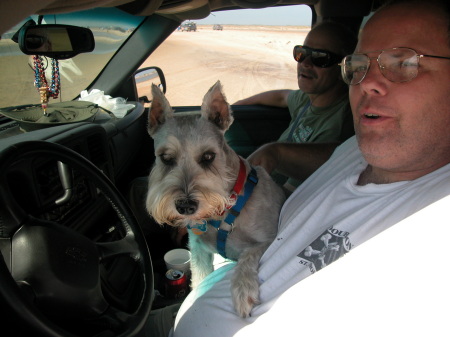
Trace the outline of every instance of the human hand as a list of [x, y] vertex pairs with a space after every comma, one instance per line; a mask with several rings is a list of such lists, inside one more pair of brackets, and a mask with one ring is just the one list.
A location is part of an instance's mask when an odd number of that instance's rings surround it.
[[252, 153], [247, 159], [252, 166], [261, 166], [270, 174], [276, 169], [278, 160], [278, 153], [276, 149], [277, 143], [270, 143], [262, 146]]

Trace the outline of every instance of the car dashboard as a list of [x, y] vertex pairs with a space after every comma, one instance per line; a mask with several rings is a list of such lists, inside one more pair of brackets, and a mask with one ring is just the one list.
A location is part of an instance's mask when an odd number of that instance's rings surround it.
[[[8, 169], [8, 180], [11, 191], [17, 202], [32, 216], [43, 220], [56, 221], [83, 233], [83, 228], [104, 215], [98, 211], [107, 207], [106, 201], [97, 198], [96, 190], [85, 178], [68, 168], [63, 164], [43, 158], [22, 158]], [[8, 121], [0, 125], [0, 147], [4, 149], [20, 142], [33, 141], [45, 141], [60, 144], [80, 154], [91, 162], [98, 168], [113, 182], [120, 181], [120, 177], [128, 170], [126, 163], [130, 162], [139, 150], [136, 146], [144, 133], [141, 129], [145, 126], [142, 120], [143, 108], [138, 102], [133, 111], [121, 119], [117, 119], [103, 115], [94, 122], [82, 122], [44, 128], [30, 132], [24, 132], [17, 121]]]

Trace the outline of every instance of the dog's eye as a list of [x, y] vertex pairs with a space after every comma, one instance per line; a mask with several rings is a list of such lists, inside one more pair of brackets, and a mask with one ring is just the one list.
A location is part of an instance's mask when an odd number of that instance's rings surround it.
[[211, 152], [205, 152], [202, 156], [200, 163], [200, 164], [205, 165], [209, 164], [213, 162], [215, 158], [215, 153]]
[[167, 154], [162, 154], [161, 153], [160, 158], [163, 163], [164, 164], [168, 166], [173, 166], [175, 164], [175, 160], [171, 155]]

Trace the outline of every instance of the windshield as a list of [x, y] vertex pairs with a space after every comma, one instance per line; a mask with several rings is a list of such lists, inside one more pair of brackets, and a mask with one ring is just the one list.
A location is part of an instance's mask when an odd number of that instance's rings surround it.
[[[173, 106], [199, 105], [205, 93], [217, 80], [221, 81], [230, 103], [260, 92], [275, 89], [298, 89], [296, 64], [292, 56], [293, 45], [301, 44], [310, 28], [311, 10], [308, 6], [301, 5], [257, 10], [237, 10], [214, 13], [202, 20], [187, 20], [172, 32], [172, 27], [161, 26], [159, 20], [148, 20], [141, 26], [145, 17], [134, 16], [115, 8], [103, 8], [67, 14], [45, 15], [41, 24], [67, 24], [89, 28], [93, 33], [96, 47], [92, 52], [80, 54], [70, 59], [59, 60], [60, 91], [57, 99], [50, 98], [49, 103], [67, 102], [77, 98], [83, 90], [92, 89], [105, 90], [109, 88], [90, 88], [92, 84], [119, 49], [124, 52], [120, 62], [131, 61], [125, 65], [134, 68], [157, 67], [162, 69], [166, 80], [167, 96]], [[41, 103], [38, 89], [34, 84], [36, 79], [34, 55], [24, 55], [12, 38], [25, 22], [31, 19], [38, 23], [39, 17], [35, 15], [26, 19], [2, 35], [0, 42], [0, 108]], [[53, 69], [51, 59], [42, 57], [42, 62], [48, 85], [52, 82]], [[145, 42], [138, 45], [126, 44], [135, 31]], [[287, 10], [294, 14], [291, 22], [284, 14]], [[138, 56], [145, 54], [148, 49], [150, 56], [141, 61]], [[116, 70], [119, 76], [124, 69], [119, 65]], [[278, 20], [268, 20], [269, 14]], [[150, 96], [147, 91], [138, 96]], [[158, 48], [158, 39], [164, 40]], [[129, 99], [126, 92], [121, 97]]]
[[[310, 7], [303, 5], [276, 8], [221, 11], [201, 20], [183, 22], [150, 56], [140, 67], [158, 66], [163, 70], [167, 84], [166, 96], [173, 106], [199, 105], [202, 101], [203, 96], [216, 81], [220, 80], [225, 90], [228, 101], [233, 102], [267, 90], [280, 89], [298, 89], [297, 64], [292, 55], [292, 50], [295, 45], [302, 44], [309, 30], [312, 15]], [[296, 14], [290, 22], [285, 16], [286, 10]], [[269, 20], [269, 15], [276, 16], [278, 20]], [[193, 30], [187, 28], [195, 25]]]
[[[144, 18], [135, 16], [129, 15], [115, 8], [101, 8], [97, 9], [74, 13], [43, 16], [42, 24], [65, 24], [91, 28], [95, 41], [95, 48], [92, 52], [78, 55], [70, 59], [59, 61], [59, 66], [61, 87], [58, 101], [67, 101], [72, 100], [88, 87], [120, 47]], [[0, 42], [0, 108], [29, 104], [40, 104], [39, 92], [34, 85], [35, 77], [33, 56], [25, 55], [21, 52], [18, 45], [12, 38], [25, 22], [31, 19], [38, 23], [38, 15], [26, 19], [2, 35]], [[52, 71], [51, 60], [43, 56], [43, 66], [48, 83], [52, 82]]]

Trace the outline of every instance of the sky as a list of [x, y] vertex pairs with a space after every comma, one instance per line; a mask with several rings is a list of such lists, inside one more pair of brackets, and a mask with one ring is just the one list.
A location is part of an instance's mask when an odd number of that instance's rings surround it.
[[311, 23], [311, 11], [309, 7], [304, 5], [299, 5], [295, 6], [287, 6], [271, 8], [238, 10], [224, 11], [212, 13], [209, 17], [199, 20], [193, 20], [198, 24], [226, 24], [249, 25], [295, 25], [293, 26], [305, 25], [309, 26]]
[[[199, 20], [192, 20], [198, 24], [226, 24], [249, 25], [288, 25], [296, 26], [303, 25], [310, 26], [311, 22], [311, 11], [309, 7], [305, 5], [296, 5], [292, 6], [284, 6], [268, 8], [224, 11], [217, 12], [210, 14], [207, 18]], [[82, 25], [83, 19], [90, 18], [97, 11], [111, 11], [109, 18], [114, 18], [114, 8], [101, 8], [74, 14], [75, 13], [65, 14], [59, 14], [58, 16], [65, 19], [64, 24]], [[121, 25], [125, 28], [133, 27], [136, 25], [135, 21], [140, 21], [142, 18], [129, 15], [127, 20], [123, 21]], [[21, 23], [9, 30], [15, 32], [24, 23]], [[52, 23], [52, 16], [46, 16], [46, 23]], [[37, 14], [31, 17], [37, 21]], [[105, 24], [110, 24], [109, 20]]]

